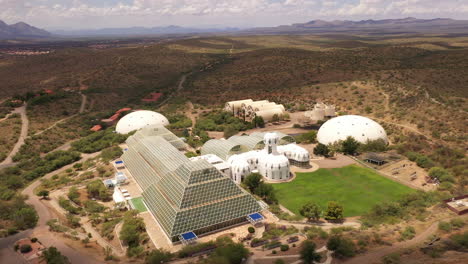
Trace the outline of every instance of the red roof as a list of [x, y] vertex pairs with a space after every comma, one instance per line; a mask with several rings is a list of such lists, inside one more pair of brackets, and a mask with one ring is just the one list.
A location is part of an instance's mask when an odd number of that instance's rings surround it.
[[155, 93], [150, 93], [150, 94], [141, 100], [144, 102], [154, 102], [158, 100], [163, 94], [162, 93], [158, 93], [154, 92]]
[[123, 112], [129, 111], [133, 109], [131, 108], [123, 108], [119, 110], [115, 113], [119, 114]]
[[100, 125], [96, 125], [94, 126], [89, 130], [96, 132], [101, 130], [102, 128], [102, 126]]
[[116, 120], [120, 117], [120, 113], [117, 113], [108, 118], [114, 121]]

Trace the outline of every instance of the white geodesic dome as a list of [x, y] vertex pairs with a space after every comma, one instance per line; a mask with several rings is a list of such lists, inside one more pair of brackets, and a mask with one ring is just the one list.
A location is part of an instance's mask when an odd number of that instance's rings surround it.
[[317, 138], [318, 142], [327, 145], [341, 140], [345, 140], [349, 135], [361, 143], [365, 143], [369, 140], [383, 139], [387, 144], [388, 142], [387, 134], [381, 125], [374, 121], [366, 117], [355, 115], [344, 115], [331, 119], [323, 124], [320, 128], [317, 134]]
[[116, 131], [121, 134], [127, 134], [133, 131], [138, 130], [144, 127], [152, 125], [157, 125], [166, 126], [170, 124], [167, 118], [161, 114], [153, 111], [143, 110], [139, 110], [141, 111], [136, 111], [126, 115], [117, 122]]

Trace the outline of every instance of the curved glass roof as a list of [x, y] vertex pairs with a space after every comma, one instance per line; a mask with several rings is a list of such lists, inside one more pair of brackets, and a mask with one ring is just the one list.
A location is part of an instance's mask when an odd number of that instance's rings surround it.
[[213, 139], [208, 141], [202, 146], [201, 150], [201, 154], [203, 155], [210, 154], [214, 154], [221, 158], [225, 160], [230, 156], [236, 154], [244, 152], [249, 151], [249, 147], [241, 145], [232, 141], [226, 140], [219, 140]]
[[264, 146], [263, 138], [254, 136], [242, 135], [244, 136], [232, 136], [227, 140], [237, 144], [246, 146], [250, 149], [262, 149]]

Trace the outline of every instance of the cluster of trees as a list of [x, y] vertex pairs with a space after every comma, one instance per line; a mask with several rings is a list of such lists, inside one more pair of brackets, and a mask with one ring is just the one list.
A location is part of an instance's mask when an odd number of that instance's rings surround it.
[[69, 264], [71, 263], [67, 257], [61, 254], [61, 252], [57, 250], [58, 249], [54, 247], [50, 247], [43, 251], [40, 258], [41, 260], [42, 261], [48, 264]]
[[263, 182], [263, 176], [258, 173], [252, 173], [246, 177], [243, 182], [243, 183], [250, 192], [257, 195], [269, 204], [277, 204], [278, 202], [274, 189], [272, 186]]
[[350, 136], [345, 140], [333, 143], [334, 144], [325, 145], [320, 143], [315, 147], [313, 151], [315, 155], [320, 156], [328, 157], [333, 156], [335, 152], [341, 152], [348, 155], [355, 155], [356, 153], [367, 152], [381, 152], [387, 150], [387, 146], [386, 142], [382, 139], [373, 140], [371, 141], [367, 141], [364, 145], [352, 137]]
[[140, 244], [144, 242], [146, 238], [143, 234], [146, 229], [143, 219], [137, 216], [139, 212], [132, 210], [127, 212], [124, 216], [122, 228], [120, 232], [120, 238], [124, 243], [128, 245], [127, 255], [130, 257], [135, 257], [139, 256], [143, 253], [144, 249]]
[[343, 219], [343, 206], [338, 203], [334, 201], [330, 201], [329, 203], [328, 201], [327, 209], [323, 212], [320, 206], [317, 204], [313, 202], [309, 202], [302, 206], [300, 210], [300, 214], [308, 219], [308, 221], [318, 221], [322, 216], [327, 220], [336, 220], [338, 221]]
[[242, 131], [255, 127], [252, 123], [245, 122], [240, 119], [235, 117], [230, 113], [223, 111], [214, 111], [207, 114], [203, 114], [197, 121], [195, 128], [206, 131], [224, 131], [228, 126], [230, 130]]
[[441, 194], [437, 192], [427, 192], [419, 191], [402, 196], [397, 202], [385, 202], [375, 205], [368, 214], [362, 216], [363, 225], [368, 226], [374, 226], [386, 223], [393, 223], [398, 222], [410, 216], [423, 217], [427, 207], [431, 206], [447, 197], [441, 197]]
[[127, 139], [128, 135], [124, 135], [116, 133], [114, 133], [112, 128], [102, 131], [96, 132], [85, 137], [79, 140], [72, 143], [72, 149], [80, 152], [87, 153], [92, 153], [123, 143]]
[[308, 132], [295, 137], [297, 143], [308, 143], [308, 144], [312, 143], [316, 143], [317, 133], [317, 131], [313, 130], [312, 130]]
[[328, 249], [333, 251], [333, 256], [341, 259], [353, 257], [356, 255], [356, 247], [354, 243], [351, 239], [338, 235], [337, 235], [330, 237], [330, 238], [327, 243], [327, 249]]
[[104, 201], [109, 201], [111, 198], [111, 194], [109, 190], [103, 183], [101, 180], [95, 180], [87, 184], [87, 186], [86, 186], [89, 197], [97, 199]]
[[123, 153], [122, 149], [118, 146], [112, 146], [114, 147], [107, 148], [101, 151], [101, 157], [104, 162], [107, 162], [116, 158], [120, 157]]
[[171, 114], [167, 115], [166, 115], [170, 124], [170, 128], [175, 129], [179, 129], [188, 128], [192, 126], [192, 120], [188, 117], [182, 114], [177, 114], [169, 115]]
[[[214, 242], [212, 241], [204, 243], [200, 243], [192, 245], [188, 245], [183, 248], [179, 251], [178, 256], [182, 258], [192, 256], [190, 255], [209, 250], [214, 250], [208, 257], [197, 263], [210, 264], [218, 263], [221, 264], [240, 264], [245, 262], [249, 255], [249, 250], [241, 243], [234, 243], [230, 237], [218, 237]], [[166, 261], [162, 258], [169, 256], [165, 253], [159, 252], [157, 260], [161, 260]], [[150, 263], [156, 263], [155, 261]]]
[[[35, 167], [34, 169], [24, 172], [22, 176], [26, 180], [30, 181], [43, 176], [48, 173], [79, 160], [81, 156], [79, 152], [73, 151], [56, 151], [46, 155], [44, 158], [31, 160], [29, 162], [28, 167]], [[22, 166], [27, 164], [23, 163]]]

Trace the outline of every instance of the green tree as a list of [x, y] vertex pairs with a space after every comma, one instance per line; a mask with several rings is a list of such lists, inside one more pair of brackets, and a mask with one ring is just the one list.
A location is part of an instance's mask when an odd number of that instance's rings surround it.
[[355, 256], [356, 252], [356, 247], [353, 241], [347, 238], [342, 237], [338, 235], [336, 236], [332, 236], [327, 243], [327, 249], [334, 251], [333, 256], [340, 259], [347, 258]]
[[343, 206], [334, 201], [329, 201], [327, 207], [326, 212], [325, 210], [324, 218], [328, 220], [342, 220], [343, 218]]
[[263, 178], [263, 176], [258, 173], [251, 173], [245, 178], [243, 183], [244, 183], [247, 188], [253, 193], [255, 192], [255, 191], [261, 183]]
[[302, 207], [300, 210], [300, 214], [308, 219], [308, 221], [318, 221], [320, 218], [321, 213], [321, 209], [316, 203], [312, 202], [309, 202], [302, 206]]
[[79, 199], [80, 195], [78, 191], [77, 187], [73, 186], [75, 187], [70, 188], [67, 196], [68, 196], [69, 199], [77, 204], [79, 204], [81, 203]]
[[49, 191], [47, 190], [42, 190], [38, 192], [37, 195], [41, 197], [43, 198], [41, 199], [48, 199], [49, 193]]
[[33, 208], [29, 207], [24, 207], [26, 208], [22, 208], [15, 212], [13, 218], [15, 222], [15, 226], [19, 229], [26, 229], [31, 228], [35, 226], [38, 220], [38, 216], [36, 212]]
[[277, 199], [275, 194], [273, 186], [261, 182], [257, 188], [255, 190], [255, 194], [262, 198], [264, 201], [270, 204], [275, 204], [277, 203]]
[[316, 246], [314, 242], [307, 240], [303, 242], [300, 252], [300, 259], [306, 264], [312, 264], [321, 260], [321, 255], [316, 252]]
[[43, 261], [48, 264], [67, 264], [71, 263], [67, 257], [63, 255], [54, 247], [50, 247], [48, 248], [42, 252], [42, 254], [40, 258]]
[[343, 153], [350, 155], [354, 155], [359, 147], [360, 145], [360, 143], [352, 137], [350, 136], [348, 136], [342, 143], [342, 149]]
[[280, 116], [278, 114], [274, 114], [272, 117], [272, 122], [276, 122], [280, 121]]
[[447, 170], [443, 168], [439, 167], [432, 167], [429, 171], [429, 176], [433, 179], [437, 178], [439, 181], [444, 182], [449, 182], [454, 183], [455, 181], [455, 179], [453, 175]]
[[[249, 254], [249, 250], [245, 248], [243, 244], [239, 243], [228, 243], [228, 244], [221, 246], [216, 249], [214, 253], [215, 257], [221, 257], [227, 260], [227, 263], [232, 264], [240, 264], [245, 260], [247, 259]], [[212, 262], [215, 263], [217, 262]]]
[[313, 151], [314, 155], [328, 157], [330, 156], [330, 149], [325, 145], [321, 143], [320, 143], [316, 145]]
[[163, 249], [157, 249], [152, 251], [146, 256], [145, 263], [148, 264], [157, 264], [169, 262], [172, 259], [173, 255], [169, 252]]
[[240, 131], [238, 130], [233, 126], [229, 125], [227, 125], [226, 127], [225, 125], [224, 132], [224, 138], [226, 138], [226, 139], [237, 134]]
[[258, 127], [262, 128], [265, 127], [265, 123], [263, 117], [259, 116], [257, 116], [253, 118], [252, 123], [255, 126], [253, 127]]

